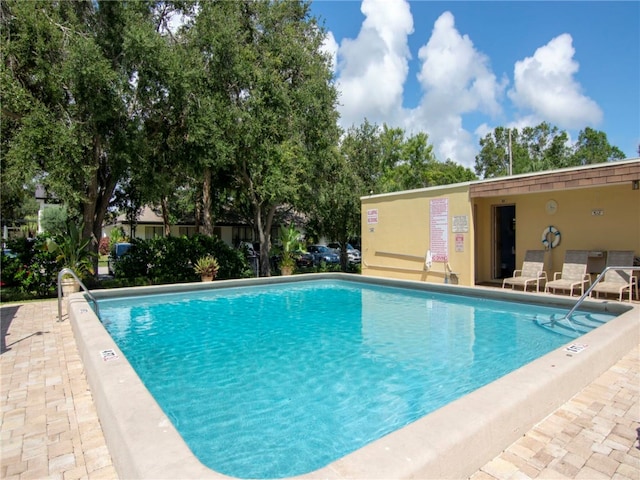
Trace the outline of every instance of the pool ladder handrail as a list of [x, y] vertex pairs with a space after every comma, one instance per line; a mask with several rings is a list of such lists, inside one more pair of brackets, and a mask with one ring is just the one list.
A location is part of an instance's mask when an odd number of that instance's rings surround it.
[[68, 268], [63, 268], [58, 274], [57, 278], [58, 300], [58, 322], [62, 322], [62, 306], [61, 302], [62, 298], [62, 289], [61, 280], [63, 275], [68, 274], [72, 276], [79, 284], [85, 293], [88, 297], [94, 304], [96, 313], [99, 318], [100, 316], [98, 303], [96, 299], [89, 290], [83, 283], [72, 269]]
[[[595, 280], [590, 286], [582, 295], [578, 300], [572, 309], [565, 315], [564, 319], [569, 320], [571, 315], [576, 311], [586, 298], [588, 298], [591, 292], [594, 288], [605, 275], [609, 270], [623, 270], [640, 271], [640, 266], [607, 266], [598, 276]], [[631, 295], [633, 296], [633, 291], [631, 291]], [[633, 285], [630, 285], [631, 290]]]

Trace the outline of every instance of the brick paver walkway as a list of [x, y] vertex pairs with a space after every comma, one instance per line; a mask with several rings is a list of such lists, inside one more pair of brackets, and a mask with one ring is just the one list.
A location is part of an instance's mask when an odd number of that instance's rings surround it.
[[611, 368], [497, 457], [472, 476], [470, 480], [546, 479], [590, 479], [639, 480], [640, 474], [640, 347], [636, 347]]
[[0, 356], [1, 380], [0, 394], [2, 411], [1, 442], [1, 463], [0, 478], [8, 480], [19, 479], [118, 479], [108, 451], [69, 321], [57, 322], [57, 301], [44, 301], [16, 305], [5, 306], [0, 309], [2, 326], [2, 352]]
[[[1, 461], [0, 478], [8, 480], [45, 479], [118, 479], [107, 449], [69, 321], [57, 322], [57, 301], [41, 301], [0, 308], [2, 327], [2, 352], [0, 356], [1, 444]], [[640, 346], [629, 353], [607, 372], [471, 477], [471, 480], [544, 479], [589, 479], [638, 480], [640, 476], [640, 446], [638, 442], [640, 411]]]

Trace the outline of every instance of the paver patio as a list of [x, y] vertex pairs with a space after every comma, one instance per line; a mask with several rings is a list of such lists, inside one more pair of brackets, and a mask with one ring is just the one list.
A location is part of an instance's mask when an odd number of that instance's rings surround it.
[[[2, 327], [2, 352], [0, 356], [1, 442], [1, 461], [0, 478], [9, 480], [38, 479], [118, 479], [117, 474], [108, 451], [69, 321], [57, 322], [57, 301], [49, 300], [0, 307]], [[640, 476], [640, 345], [591, 384], [472, 476], [471, 480], [544, 479], [590, 479], [637, 480]]]

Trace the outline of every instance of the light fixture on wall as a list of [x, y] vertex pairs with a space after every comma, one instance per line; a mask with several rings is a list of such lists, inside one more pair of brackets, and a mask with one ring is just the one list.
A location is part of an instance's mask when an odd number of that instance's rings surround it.
[[640, 180], [633, 180], [632, 183], [632, 190], [639, 190], [640, 188]]

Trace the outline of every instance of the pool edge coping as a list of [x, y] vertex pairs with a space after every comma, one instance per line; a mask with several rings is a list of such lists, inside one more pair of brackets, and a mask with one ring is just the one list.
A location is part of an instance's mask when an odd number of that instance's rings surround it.
[[[300, 479], [329, 478], [446, 478], [468, 477], [591, 382], [640, 342], [640, 305], [588, 301], [589, 309], [627, 311], [620, 316], [581, 338], [589, 347], [571, 356], [562, 347], [414, 422], [316, 471], [296, 477]], [[183, 478], [212, 479], [231, 478], [208, 468], [197, 459], [142, 383], [81, 293], [69, 298], [68, 313], [111, 456], [121, 478]], [[318, 279], [353, 279], [361, 282], [424, 289], [448, 293], [471, 293], [477, 296], [525, 301], [545, 300], [545, 304], [572, 306], [576, 299], [480, 287], [471, 287], [392, 280], [350, 274], [314, 274], [279, 278], [219, 281], [202, 284], [186, 284], [91, 292], [99, 299], [117, 296], [195, 290], [233, 286], [285, 283]], [[106, 361], [99, 352], [112, 349], [118, 355], [117, 359]]]

